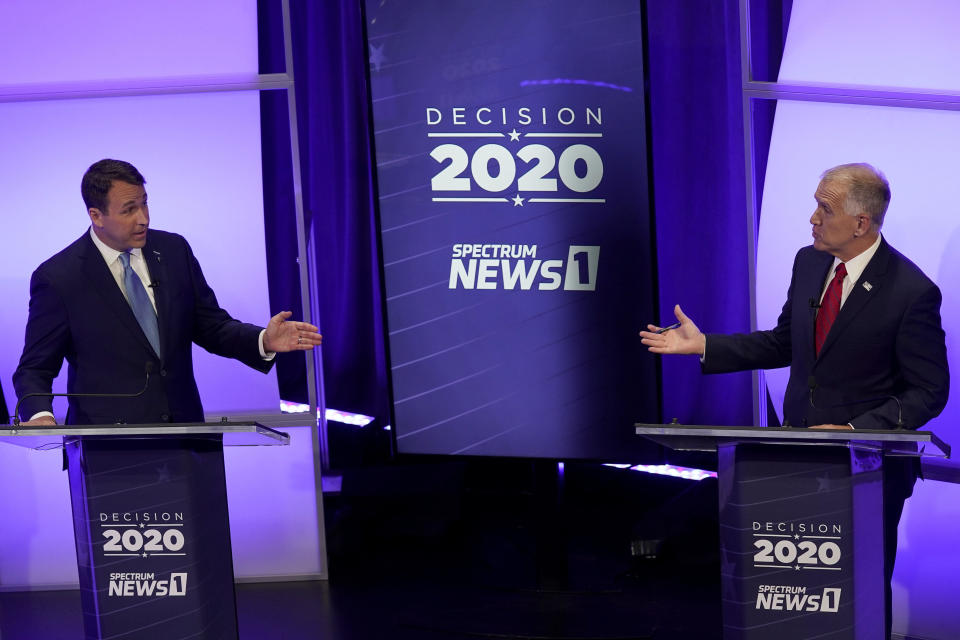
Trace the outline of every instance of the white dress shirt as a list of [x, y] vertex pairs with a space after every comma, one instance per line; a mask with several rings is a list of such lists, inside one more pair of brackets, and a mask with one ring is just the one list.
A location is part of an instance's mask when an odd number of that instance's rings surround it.
[[[860, 254], [845, 263], [846, 267], [847, 273], [842, 283], [842, 292], [840, 305], [842, 307], [851, 292], [856, 285], [865, 268], [875, 254], [880, 244], [882, 237], [879, 233], [877, 239], [870, 247]], [[827, 287], [834, 277], [836, 267], [842, 262], [839, 258], [835, 258], [828, 272], [824, 282], [820, 299], [821, 304]]]
[[[122, 293], [129, 303], [129, 296], [124, 286], [123, 265], [119, 257], [124, 252], [113, 249], [104, 243], [97, 235], [91, 225], [90, 232], [92, 240], [104, 259]], [[151, 287], [152, 281], [140, 248], [134, 248], [129, 251], [130, 257], [130, 265], [139, 277], [145, 288], [151, 303], [156, 314], [156, 305], [153, 288]]]

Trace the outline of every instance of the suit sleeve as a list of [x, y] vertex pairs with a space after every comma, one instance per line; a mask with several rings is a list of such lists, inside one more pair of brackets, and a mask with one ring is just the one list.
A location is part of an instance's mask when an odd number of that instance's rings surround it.
[[220, 307], [213, 291], [207, 283], [198, 262], [187, 244], [187, 250], [190, 262], [194, 301], [193, 334], [194, 342], [209, 352], [225, 357], [236, 359], [253, 368], [265, 373], [271, 369], [275, 360], [266, 361], [261, 357], [259, 347], [259, 336], [263, 328], [259, 326], [241, 322], [231, 317], [228, 312]]
[[[59, 374], [64, 359], [68, 354], [70, 347], [70, 334], [67, 312], [62, 299], [46, 275], [39, 268], [31, 277], [29, 306], [24, 348], [19, 364], [13, 376], [14, 387], [18, 398], [34, 393], [51, 393], [53, 379]], [[52, 399], [48, 397], [35, 397], [24, 400], [20, 407], [20, 417], [25, 420], [39, 412], [52, 410]]]
[[[938, 415], [946, 405], [949, 389], [949, 374], [944, 332], [941, 325], [940, 307], [942, 298], [940, 290], [935, 285], [928, 288], [909, 305], [901, 322], [894, 347], [898, 370], [897, 374], [899, 390], [896, 395], [902, 406], [902, 418], [905, 428], [918, 429]], [[851, 422], [856, 429], [883, 429], [897, 426], [900, 409], [896, 401], [891, 399], [883, 404], [855, 418]]]
[[743, 334], [707, 334], [705, 357], [701, 365], [703, 373], [723, 373], [746, 370], [779, 368], [791, 365], [792, 352], [791, 329], [792, 299], [796, 268], [795, 264], [788, 294], [775, 328]]

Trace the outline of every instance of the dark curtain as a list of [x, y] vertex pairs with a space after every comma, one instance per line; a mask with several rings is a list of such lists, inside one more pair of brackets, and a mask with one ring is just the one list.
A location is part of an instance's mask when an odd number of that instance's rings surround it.
[[[649, 93], [655, 215], [659, 278], [660, 324], [672, 323], [674, 305], [678, 303], [703, 332], [749, 331], [749, 292], [744, 147], [740, 74], [738, 3], [734, 0], [690, 0], [680, 3], [664, 0], [648, 2]], [[663, 403], [665, 420], [676, 418], [684, 424], [753, 424], [750, 373], [702, 376], [697, 357], [684, 356], [663, 358]]]
[[[646, 4], [652, 174], [662, 323], [669, 323], [675, 302], [706, 332], [749, 331], [749, 295], [746, 227], [745, 170], [740, 79], [738, 0], [651, 0]], [[327, 404], [387, 419], [389, 409], [372, 188], [363, 33], [359, 0], [291, 1], [303, 193], [308, 227], [318, 251], [315, 258]], [[290, 172], [285, 104], [276, 100], [283, 92], [268, 92], [264, 109], [264, 163], [277, 174], [265, 181], [271, 301], [298, 310], [295, 239], [289, 190]], [[663, 359], [663, 417], [691, 424], [752, 424], [751, 374], [701, 376], [696, 357]], [[775, 43], [763, 59], [766, 71], [776, 73], [790, 1], [773, 0], [774, 11], [762, 7], [751, 19], [767, 26], [759, 38]], [[282, 70], [278, 3], [263, 1], [261, 20], [261, 71]], [[281, 394], [292, 400], [305, 388], [294, 364], [281, 369]], [[761, 135], [757, 158], [766, 158], [766, 142]]]
[[315, 266], [318, 277], [315, 286], [325, 341], [323, 352], [325, 389], [328, 406], [388, 419], [387, 381], [373, 200], [366, 74], [366, 54], [359, 3], [355, 0], [324, 1], [298, 0], [292, 3], [294, 57], [304, 201], [308, 217], [308, 228], [317, 249]]
[[[365, 67], [366, 57], [359, 1], [353, 0], [291, 0], [291, 15], [302, 188], [306, 225], [314, 246], [316, 319], [324, 335], [322, 354], [327, 406], [388, 419], [388, 397], [372, 190]], [[301, 308], [296, 260], [296, 234], [285, 92], [265, 92], [262, 102], [264, 164], [265, 184], [268, 265], [273, 308]], [[261, 73], [283, 71], [281, 4], [264, 0], [260, 4]], [[296, 362], [278, 363], [282, 398], [298, 401], [306, 397], [301, 355]]]
[[[261, 117], [261, 148], [263, 172], [265, 238], [271, 315], [283, 310], [293, 311], [293, 319], [302, 319], [299, 271], [297, 259], [297, 233], [287, 95], [285, 91], [263, 91], [260, 95]], [[285, 69], [281, 3], [262, 0], [258, 4], [259, 44], [259, 73], [282, 73]], [[289, 401], [307, 403], [306, 358], [303, 353], [278, 354], [276, 368], [281, 399]]]

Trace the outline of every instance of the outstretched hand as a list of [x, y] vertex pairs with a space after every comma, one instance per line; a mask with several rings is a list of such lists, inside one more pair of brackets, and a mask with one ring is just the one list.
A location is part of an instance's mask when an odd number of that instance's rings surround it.
[[692, 321], [682, 311], [678, 303], [674, 309], [674, 313], [681, 326], [675, 329], [669, 329], [661, 333], [657, 333], [662, 328], [651, 324], [647, 324], [647, 330], [639, 332], [643, 344], [647, 346], [650, 352], [658, 354], [690, 354], [703, 355], [705, 348], [705, 336]]
[[310, 350], [322, 343], [322, 336], [319, 332], [317, 327], [309, 323], [287, 320], [293, 313], [289, 311], [284, 311], [272, 317], [266, 328], [263, 341], [264, 350], [268, 352], [286, 352], [300, 350]]

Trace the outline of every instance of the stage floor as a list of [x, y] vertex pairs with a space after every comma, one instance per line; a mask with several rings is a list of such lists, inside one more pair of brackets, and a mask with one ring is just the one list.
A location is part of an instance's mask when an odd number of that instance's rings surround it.
[[[700, 576], [674, 576], [645, 582], [632, 580], [621, 589], [547, 592], [509, 588], [430, 583], [420, 579], [365, 585], [310, 582], [242, 584], [237, 586], [239, 628], [241, 640], [299, 639], [350, 640], [455, 640], [470, 638], [604, 640], [720, 638], [717, 581]], [[73, 639], [82, 637], [79, 591], [0, 593], [0, 636], [5, 640]]]

